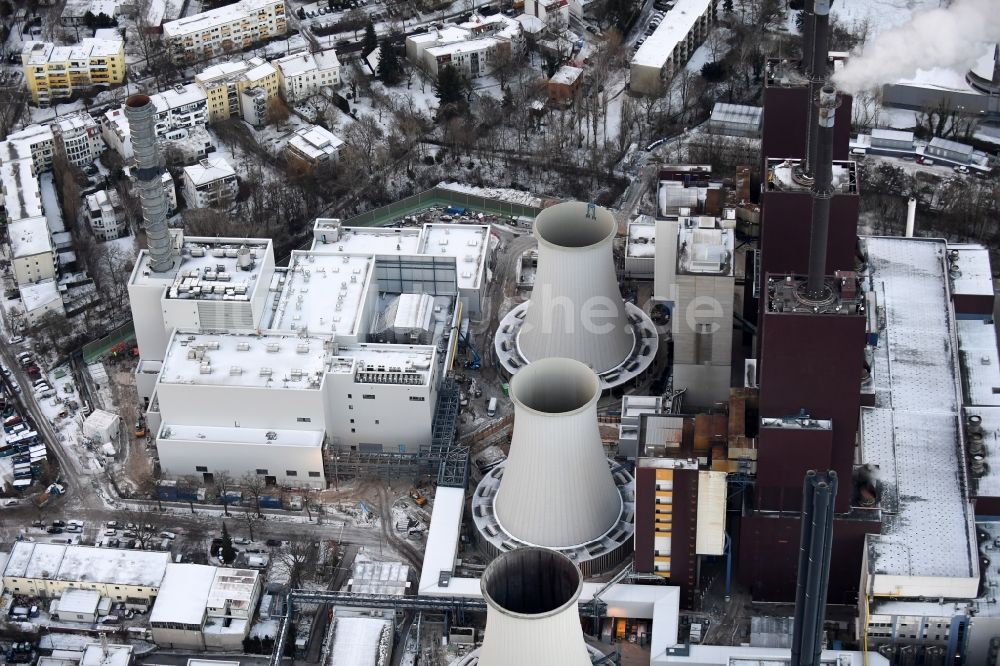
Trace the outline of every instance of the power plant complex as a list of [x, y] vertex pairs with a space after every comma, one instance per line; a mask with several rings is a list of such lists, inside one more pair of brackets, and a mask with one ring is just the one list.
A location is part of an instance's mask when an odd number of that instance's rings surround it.
[[[743, 192], [722, 183], [707, 165], [659, 165], [654, 213], [620, 224], [611, 210], [585, 201], [548, 201], [494, 224], [459, 205], [437, 222], [408, 212], [396, 226], [361, 226], [325, 218], [316, 219], [311, 244], [278, 263], [269, 239], [193, 237], [168, 227], [151, 101], [137, 94], [126, 102], [147, 242], [127, 283], [140, 355], [136, 382], [163, 479], [261, 476], [266, 486], [322, 490], [344, 478], [428, 479], [434, 489], [418, 580], [399, 600], [371, 593], [372, 607], [435, 612], [464, 631], [470, 613], [486, 622], [453, 656], [457, 666], [613, 664], [622, 641], [648, 648], [650, 665], [737, 666], [1000, 665], [1000, 574], [990, 558], [1000, 542], [1000, 464], [1000, 382], [989, 253], [981, 246], [923, 237], [858, 236], [860, 170], [848, 151], [852, 98], [829, 83], [840, 56], [829, 51], [829, 0], [807, 1], [802, 58], [766, 61], [760, 161], [746, 166]], [[291, 590], [271, 663], [278, 666], [297, 603], [344, 603], [323, 591]], [[755, 612], [782, 626], [739, 640], [733, 616]], [[517, 291], [498, 281], [505, 243], [519, 248]], [[707, 619], [714, 611], [726, 617], [718, 630]]]

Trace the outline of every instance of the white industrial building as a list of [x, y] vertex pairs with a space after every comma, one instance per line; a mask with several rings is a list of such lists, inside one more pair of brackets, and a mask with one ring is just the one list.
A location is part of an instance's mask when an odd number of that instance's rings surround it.
[[260, 597], [262, 586], [260, 572], [250, 569], [226, 568], [203, 565], [171, 563], [167, 565], [159, 594], [150, 614], [150, 624], [153, 642], [162, 648], [177, 648], [201, 650], [242, 650], [243, 640], [247, 635]]
[[[172, 231], [175, 257], [171, 270], [158, 274], [151, 270], [147, 252], [141, 252], [128, 287], [141, 357], [136, 376], [138, 392], [150, 406], [148, 422], [156, 437], [161, 468], [167, 476], [206, 475], [225, 469], [235, 476], [258, 473], [270, 483], [304, 487], [326, 487], [325, 450], [411, 454], [429, 444], [444, 356], [430, 342], [446, 336], [462, 313], [477, 314], [484, 285], [490, 233], [485, 225], [430, 224], [421, 229], [341, 228], [338, 221], [321, 219], [316, 222], [314, 250], [293, 252], [288, 268], [276, 269], [270, 240], [186, 238]], [[396, 344], [373, 341], [387, 338], [389, 329]]]
[[273, 62], [279, 72], [281, 96], [289, 103], [296, 103], [318, 93], [322, 87], [340, 85], [340, 63], [334, 50], [329, 49], [322, 51], [290, 54]]
[[672, 313], [673, 365], [674, 389], [685, 389], [684, 402], [687, 407], [706, 408], [728, 400], [731, 377], [732, 338], [732, 317], [734, 305], [735, 271], [734, 261], [735, 241], [735, 216], [727, 210], [723, 219], [706, 216], [690, 216], [658, 221], [656, 227], [654, 297], [669, 304]]
[[95, 590], [88, 590], [69, 588], [64, 591], [57, 601], [53, 601], [59, 621], [70, 621], [92, 623], [97, 620], [98, 609], [101, 599], [101, 593]]
[[67, 116], [59, 117], [51, 126], [56, 146], [62, 150], [68, 162], [77, 167], [89, 167], [100, 155], [105, 147], [98, 124], [90, 114], [84, 111]]
[[18, 541], [13, 546], [3, 572], [4, 590], [9, 593], [57, 599], [67, 589], [94, 590], [116, 602], [123, 602], [129, 607], [145, 609], [158, 594], [170, 557], [169, 553], [135, 550], [100, 548], [86, 546]]
[[115, 441], [118, 437], [121, 419], [118, 415], [108, 411], [100, 409], [95, 409], [87, 418], [84, 422], [82, 430], [84, 437], [91, 439], [101, 444], [111, 443]]
[[126, 231], [125, 216], [117, 192], [103, 189], [85, 196], [85, 205], [88, 222], [97, 240], [102, 241], [114, 240], [124, 235]]
[[196, 164], [184, 167], [183, 172], [183, 190], [186, 204], [190, 208], [226, 207], [235, 197], [238, 190], [238, 184], [235, 170], [224, 158], [216, 157], [203, 160]]
[[665, 79], [671, 75], [675, 69], [685, 63], [707, 36], [716, 17], [716, 4], [714, 0], [677, 0], [673, 7], [669, 10], [661, 23], [640, 47], [631, 59], [629, 88], [632, 92], [647, 95], [662, 95]]

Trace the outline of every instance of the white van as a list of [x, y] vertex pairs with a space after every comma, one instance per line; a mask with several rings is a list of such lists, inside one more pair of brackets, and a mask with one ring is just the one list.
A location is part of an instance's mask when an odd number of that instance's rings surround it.
[[492, 418], [496, 415], [497, 407], [497, 399], [494, 397], [490, 399], [487, 408], [487, 416]]

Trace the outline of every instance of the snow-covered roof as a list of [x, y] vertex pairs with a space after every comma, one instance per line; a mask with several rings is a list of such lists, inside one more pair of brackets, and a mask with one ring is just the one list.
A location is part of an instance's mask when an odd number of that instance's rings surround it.
[[218, 610], [240, 614], [251, 614], [254, 609], [250, 607], [255, 598], [260, 582], [260, 572], [252, 569], [233, 569], [215, 568], [215, 576], [208, 593], [207, 604], [209, 611]]
[[[361, 617], [337, 617], [330, 662], [330, 666], [376, 666], [383, 661], [380, 652], [380, 643], [384, 642], [391, 631], [391, 624], [389, 620]], [[389, 635], [388, 640], [390, 647], [392, 640]]]
[[244, 445], [318, 448], [322, 446], [324, 430], [301, 430], [261, 429], [226, 426], [203, 426], [164, 424], [157, 436], [162, 440], [213, 443], [235, 443]]
[[499, 43], [498, 40], [491, 37], [487, 37], [477, 39], [440, 45], [428, 48], [426, 52], [435, 58], [465, 53], [473, 53], [488, 50], [495, 47]]
[[286, 331], [293, 331], [304, 327], [312, 334], [332, 333], [345, 336], [357, 335], [360, 329], [363, 306], [369, 295], [375, 261], [371, 255], [330, 254], [318, 252], [293, 252], [288, 271], [284, 273], [284, 285], [277, 299], [277, 305], [270, 323], [270, 328]]
[[355, 562], [350, 587], [351, 592], [361, 594], [373, 594], [402, 596], [406, 591], [410, 567], [400, 562], [382, 562], [363, 559]]
[[191, 564], [167, 563], [165, 574], [149, 617], [151, 624], [170, 623], [201, 626], [206, 613], [208, 595], [215, 578], [215, 567], [205, 565]]
[[565, 85], [572, 85], [579, 79], [583, 72], [582, 68], [566, 65], [562, 65], [551, 78], [549, 83]]
[[871, 131], [871, 139], [876, 140], [896, 141], [903, 142], [912, 143], [914, 139], [914, 134], [912, 131], [896, 130], [892, 129], [876, 128]]
[[762, 107], [718, 102], [714, 106], [712, 111], [710, 120], [714, 122], [752, 126], [759, 129], [761, 123]]
[[929, 143], [928, 148], [935, 148], [967, 155], [971, 155], [974, 149], [973, 146], [946, 139], [939, 137], [933, 137]]
[[118, 422], [120, 417], [116, 414], [102, 409], [95, 409], [84, 423], [84, 427], [94, 430], [107, 430], [113, 428]]
[[162, 113], [191, 104], [207, 101], [207, 96], [203, 88], [195, 83], [179, 84], [149, 97], [158, 113]]
[[196, 186], [202, 185], [214, 182], [228, 177], [235, 176], [235, 170], [223, 157], [215, 157], [201, 160], [196, 164], [184, 167], [184, 176]]
[[80, 662], [80, 666], [129, 666], [132, 661], [133, 646], [129, 645], [119, 645], [111, 644], [103, 645], [99, 643], [91, 643], [86, 648]]
[[251, 68], [246, 71], [245, 76], [246, 80], [252, 83], [262, 80], [276, 74], [276, 69], [271, 63], [265, 62]]
[[12, 549], [10, 558], [4, 571], [4, 577], [57, 580], [73, 582], [104, 583], [157, 588], [163, 580], [165, 569], [170, 557], [169, 553], [91, 547], [87, 546], [17, 542]]
[[239, 2], [162, 24], [165, 38], [171, 39], [221, 26], [244, 18], [248, 18], [259, 10], [273, 8], [283, 3], [283, 0], [243, 0]]
[[713, 0], [677, 0], [673, 8], [669, 10], [659, 26], [645, 41], [632, 58], [631, 64], [661, 69], [672, 55], [677, 44], [684, 40], [699, 20], [712, 5]]
[[647, 216], [642, 216], [628, 223], [628, 237], [626, 249], [626, 255], [632, 257], [653, 257], [655, 253], [656, 229], [655, 220]]
[[60, 116], [54, 126], [64, 135], [71, 135], [86, 130], [86, 129], [96, 127], [96, 122], [92, 116], [85, 111], [81, 111], [65, 116]]
[[530, 34], [535, 34], [541, 32], [545, 27], [545, 23], [539, 18], [532, 15], [525, 14], [521, 14], [516, 17], [516, 19], [521, 25], [524, 31]]
[[965, 319], [956, 321], [959, 344], [959, 356], [962, 372], [962, 384], [965, 405], [988, 406], [1000, 406], [1000, 359], [998, 355], [996, 329], [992, 320], [976, 319]]
[[80, 44], [72, 46], [57, 46], [48, 42], [26, 42], [22, 48], [22, 58], [27, 57], [26, 65], [38, 65], [51, 62], [56, 63], [72, 60], [84, 60], [90, 58], [113, 57], [119, 54], [124, 48], [123, 39], [119, 36], [113, 39], [99, 38], [84, 38]]
[[[392, 368], [409, 375], [416, 384], [426, 385], [429, 380], [435, 351], [434, 346], [389, 344], [350, 344], [333, 346], [316, 337], [244, 334], [192, 334], [180, 332], [173, 336], [168, 346], [159, 379], [160, 383], [262, 387], [278, 389], [319, 390], [327, 373], [351, 375], [358, 383], [368, 383], [364, 376], [366, 372], [386, 371]], [[200, 426], [187, 429], [182, 427], [177, 430], [191, 439], [210, 439], [209, 434], [220, 438], [236, 436], [225, 429], [212, 430]], [[316, 435], [307, 431], [298, 431], [298, 445], [313, 445]], [[171, 437], [179, 436], [172, 431]], [[248, 430], [247, 436], [255, 434]]]
[[48, 225], [45, 217], [37, 216], [18, 220], [8, 224], [8, 233], [12, 256], [16, 258], [26, 257], [52, 251], [52, 248]]
[[318, 125], [313, 125], [300, 128], [295, 131], [288, 144], [307, 158], [313, 160], [319, 160], [328, 159], [337, 155], [340, 147], [344, 142], [331, 132]]
[[685, 218], [678, 230], [677, 247], [677, 273], [700, 275], [732, 276], [734, 271], [734, 254], [735, 238], [732, 230], [717, 227], [714, 218], [706, 215], [695, 218]]
[[236, 77], [243, 74], [252, 66], [257, 66], [244, 61], [229, 61], [207, 67], [195, 76], [195, 81], [203, 85], [214, 82], [220, 79], [227, 79], [231, 77]]
[[97, 590], [88, 590], [68, 588], [61, 594], [58, 604], [58, 609], [60, 613], [69, 613], [90, 614], [95, 613], [101, 596]]
[[339, 68], [340, 64], [334, 49], [330, 49], [314, 53], [304, 52], [289, 55], [273, 61], [285, 77], [292, 77], [315, 71]]
[[[3, 192], [3, 201], [8, 220], [17, 220], [36, 217], [43, 215], [43, 210], [39, 180], [35, 175], [32, 160], [19, 158], [12, 161], [6, 161], [0, 164], [0, 186]], [[4, 142], [0, 147], [0, 153], [4, 146], [11, 147], [10, 142]]]
[[60, 300], [60, 295], [58, 290], [58, 286], [55, 280], [49, 279], [37, 283], [29, 284], [25, 284], [19, 287], [22, 303], [27, 313], [40, 308], [43, 308], [53, 302]]
[[318, 239], [314, 243], [312, 249], [319, 251], [335, 251], [339, 253], [363, 255], [386, 254], [418, 254], [422, 230], [414, 227], [394, 228], [366, 227], [341, 227], [337, 240], [330, 240], [325, 243]]
[[957, 337], [950, 309], [944, 241], [873, 237], [865, 239], [871, 282], [884, 323], [874, 354], [872, 373], [875, 385], [875, 406], [861, 409], [861, 461], [877, 470], [883, 517], [881, 534], [868, 536], [869, 569], [873, 576], [979, 578], [973, 512], [963, 490], [965, 470], [960, 437], [960, 387], [957, 364]]
[[457, 280], [460, 289], [478, 289], [485, 276], [485, 265], [489, 250], [490, 227], [488, 225], [442, 224], [425, 224], [420, 245], [420, 253], [429, 256], [455, 256], [458, 273]]
[[970, 295], [992, 297], [994, 293], [989, 251], [984, 246], [973, 244], [953, 244], [949, 243], [948, 248], [950, 253], [957, 253], [956, 271], [949, 271], [952, 294], [961, 296]]

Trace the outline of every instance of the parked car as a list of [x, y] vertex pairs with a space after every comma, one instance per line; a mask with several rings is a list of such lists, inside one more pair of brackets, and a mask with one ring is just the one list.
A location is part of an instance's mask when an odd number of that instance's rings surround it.
[[55, 520], [50, 523], [54, 527], [65, 527], [66, 523], [64, 521], [60, 520]]
[[63, 529], [59, 527], [55, 526], [51, 526], [46, 529], [46, 533], [53, 534], [59, 534], [63, 533]]

